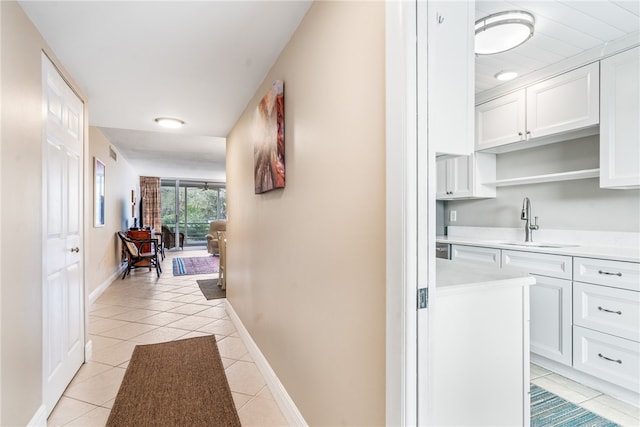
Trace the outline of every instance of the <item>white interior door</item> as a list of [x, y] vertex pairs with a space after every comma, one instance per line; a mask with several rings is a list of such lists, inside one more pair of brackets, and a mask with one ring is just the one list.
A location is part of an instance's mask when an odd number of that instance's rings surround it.
[[45, 121], [43, 159], [43, 372], [43, 396], [48, 416], [84, 360], [83, 265], [82, 245], [83, 213], [82, 203], [83, 185], [83, 148], [84, 144], [83, 103], [63, 79], [49, 59], [43, 53], [42, 57], [43, 81], [43, 110]]

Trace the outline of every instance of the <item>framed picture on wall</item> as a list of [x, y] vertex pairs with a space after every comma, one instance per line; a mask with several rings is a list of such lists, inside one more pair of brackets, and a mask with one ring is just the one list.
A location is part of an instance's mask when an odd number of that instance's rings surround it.
[[274, 82], [272, 86], [259, 103], [256, 110], [254, 126], [254, 175], [255, 195], [272, 190], [285, 187], [284, 103], [284, 82], [279, 80]]
[[94, 227], [101, 227], [105, 225], [105, 176], [106, 168], [105, 164], [96, 157], [94, 157]]

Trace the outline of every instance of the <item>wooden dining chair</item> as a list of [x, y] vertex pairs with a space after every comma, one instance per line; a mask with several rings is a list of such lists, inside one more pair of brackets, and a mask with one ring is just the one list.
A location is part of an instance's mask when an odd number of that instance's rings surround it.
[[122, 244], [122, 248], [126, 255], [127, 266], [123, 274], [122, 279], [129, 275], [131, 270], [135, 268], [146, 267], [150, 270], [154, 267], [159, 278], [161, 270], [161, 265], [159, 257], [160, 253], [158, 247], [158, 240], [154, 238], [148, 239], [133, 239], [123, 232], [117, 232]]

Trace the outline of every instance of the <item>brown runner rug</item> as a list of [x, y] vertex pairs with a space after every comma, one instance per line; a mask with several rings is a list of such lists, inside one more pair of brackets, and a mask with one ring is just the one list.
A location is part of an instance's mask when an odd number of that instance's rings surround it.
[[226, 290], [221, 289], [218, 285], [218, 279], [208, 279], [204, 280], [196, 280], [199, 287], [204, 296], [208, 300], [226, 298]]
[[235, 407], [214, 336], [213, 335], [157, 344], [136, 346], [116, 398], [106, 426], [232, 426], [237, 427], [241, 425]]

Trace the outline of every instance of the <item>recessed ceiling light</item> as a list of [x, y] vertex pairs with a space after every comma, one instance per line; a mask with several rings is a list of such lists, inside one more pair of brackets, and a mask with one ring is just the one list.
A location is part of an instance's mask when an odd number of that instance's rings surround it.
[[530, 13], [523, 11], [505, 11], [492, 14], [484, 18], [477, 20], [475, 24], [475, 53], [478, 55], [489, 55], [504, 52], [519, 46], [533, 36], [534, 32], [535, 19]]
[[501, 81], [508, 81], [513, 79], [517, 77], [518, 73], [514, 71], [502, 71], [493, 76], [497, 79]]
[[163, 127], [168, 128], [178, 128], [182, 127], [185, 123], [184, 121], [179, 119], [173, 118], [160, 117], [154, 119], [157, 124]]

